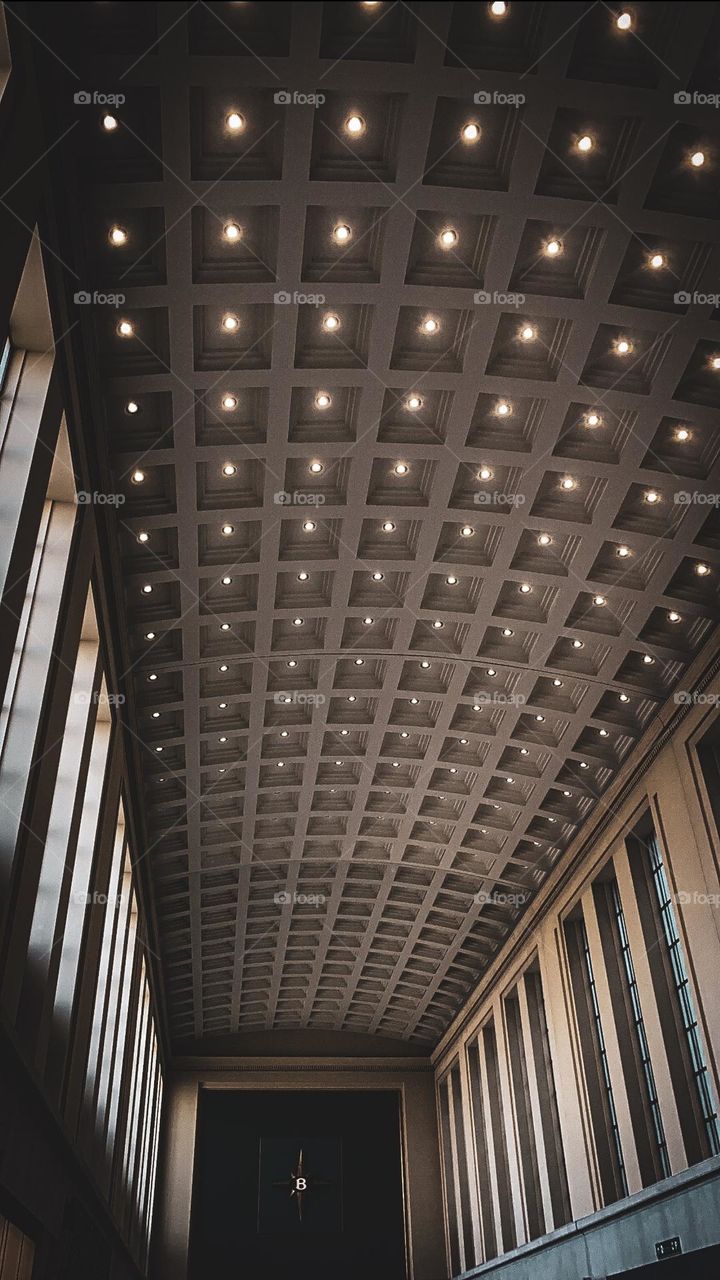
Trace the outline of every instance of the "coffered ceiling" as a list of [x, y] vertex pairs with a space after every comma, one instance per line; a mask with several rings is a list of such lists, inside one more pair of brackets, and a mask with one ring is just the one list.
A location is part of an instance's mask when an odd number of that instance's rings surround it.
[[[715, 4], [638, 4], [618, 27], [620, 9], [602, 4], [481, 4], [130, 4], [27, 5], [50, 53], [40, 52], [48, 122], [66, 179], [59, 202], [60, 246], [79, 276], [67, 288], [125, 297], [75, 306], [89, 367], [107, 492], [122, 495], [114, 518], [129, 717], [143, 802], [145, 842], [171, 1033], [177, 1043], [272, 1029], [360, 1032], [432, 1046], [511, 931], [712, 629], [718, 616], [720, 351], [718, 190], [719, 112], [696, 96], [717, 90], [720, 26]], [[80, 92], [125, 95], [118, 105], [72, 99]]]

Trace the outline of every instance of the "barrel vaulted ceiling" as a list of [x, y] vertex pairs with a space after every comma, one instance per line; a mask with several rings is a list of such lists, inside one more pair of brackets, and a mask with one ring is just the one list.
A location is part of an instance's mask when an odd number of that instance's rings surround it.
[[718, 618], [720, 394], [719, 230], [720, 116], [707, 95], [718, 90], [719, 9], [712, 4], [398, 4], [82, 4], [26, 6], [45, 45], [47, 115], [68, 180], [63, 201], [77, 276], [67, 287], [102, 296], [73, 310], [88, 356], [109, 493], [122, 495], [114, 514], [128, 715], [144, 809], [143, 861], [151, 884], [170, 1030], [176, 1043], [270, 1029], [360, 1032], [433, 1045], [595, 807], [637, 740], [704, 644]]

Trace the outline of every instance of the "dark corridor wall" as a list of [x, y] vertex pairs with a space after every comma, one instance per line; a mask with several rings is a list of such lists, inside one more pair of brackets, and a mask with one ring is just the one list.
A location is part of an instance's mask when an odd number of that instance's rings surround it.
[[[253, 1091], [205, 1090], [201, 1094], [196, 1174], [191, 1227], [191, 1280], [241, 1275], [251, 1280], [325, 1280], [406, 1280], [402, 1186], [399, 1094], [387, 1091]], [[301, 1149], [305, 1182], [301, 1221], [292, 1179]]]

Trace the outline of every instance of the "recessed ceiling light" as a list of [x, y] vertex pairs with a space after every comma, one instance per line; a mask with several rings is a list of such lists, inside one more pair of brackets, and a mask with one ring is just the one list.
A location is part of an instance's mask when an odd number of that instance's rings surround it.
[[691, 438], [691, 433], [688, 428], [683, 427], [676, 429], [675, 438], [678, 442], [685, 443]]
[[236, 332], [240, 326], [240, 321], [237, 315], [231, 313], [227, 313], [223, 315], [221, 322], [221, 327], [225, 332], [232, 333]]
[[395, 530], [396, 526], [394, 522], [388, 520], [383, 522], [381, 527], [383, 532], [391, 532]]
[[323, 316], [322, 323], [323, 329], [329, 332], [335, 332], [340, 326], [340, 317], [335, 313], [327, 313]]
[[487, 481], [493, 478], [493, 471], [488, 467], [484, 465], [480, 469], [477, 474], [478, 479], [483, 481]]
[[352, 232], [350, 226], [344, 223], [338, 223], [333, 230], [333, 237], [336, 242], [340, 244], [347, 243], [352, 236]]
[[455, 246], [458, 242], [458, 234], [452, 227], [445, 227], [440, 233], [438, 239], [441, 248], [445, 249], [449, 249]]
[[512, 637], [514, 633], [512, 629], [507, 627], [502, 629], [502, 636], [506, 638]]
[[619, 700], [623, 703], [629, 702], [629, 697], [630, 696], [623, 692], [619, 694]]
[[561, 687], [563, 686], [563, 682], [560, 678], [557, 678], [553, 679], [553, 686], [556, 687]]
[[645, 653], [642, 660], [645, 665], [650, 665], [654, 664], [654, 658], [650, 655]]
[[461, 536], [466, 537], [472, 537], [475, 532], [474, 528], [468, 525], [463, 525], [460, 531]]
[[303, 522], [302, 529], [306, 532], [311, 532], [315, 531], [317, 527], [315, 522], [311, 520], [307, 520]]
[[356, 695], [349, 695], [347, 700], [352, 703], [353, 703], [357, 700]]
[[363, 618], [363, 623], [366, 625], [373, 625], [374, 621], [374, 618], [370, 616], [365, 616], [367, 617]]
[[534, 718], [536, 722], [541, 723], [545, 721], [545, 719], [544, 715], [540, 714], [536, 714]]
[[447, 585], [456, 585], [458, 582], [458, 578], [453, 575], [448, 575], [446, 578]]
[[601, 607], [606, 605], [607, 601], [606, 597], [598, 594], [593, 597], [593, 604], [596, 606]]
[[495, 668], [491, 667], [487, 669], [486, 673], [488, 677], [493, 678], [496, 676], [497, 672]]
[[126, 244], [128, 237], [127, 231], [122, 227], [118, 225], [113, 225], [110, 230], [108, 237], [110, 244], [117, 247]]
[[660, 500], [660, 493], [653, 489], [645, 491], [644, 499], [648, 504], [653, 505], [657, 504]]
[[227, 575], [224, 575], [221, 580], [223, 585], [230, 585], [232, 581], [231, 577]]
[[318, 408], [323, 409], [330, 407], [332, 399], [328, 392], [318, 392], [315, 398], [315, 403]]
[[297, 576], [298, 580], [302, 582], [307, 581], [309, 577], [308, 571], [300, 571]]
[[602, 417], [597, 410], [590, 410], [584, 414], [583, 420], [584, 424], [588, 428], [593, 429], [602, 425]]
[[145, 531], [140, 531], [137, 536], [137, 541], [143, 544], [149, 542], [149, 533]]
[[572, 640], [572, 647], [577, 650], [581, 650], [584, 646], [584, 642], [576, 638]]
[[292, 621], [294, 626], [299, 627], [304, 625], [304, 619], [301, 617], [295, 617]]
[[616, 25], [619, 30], [623, 31], [627, 31], [631, 29], [633, 24], [633, 19], [631, 14], [627, 11], [624, 11], [616, 16]]
[[224, 673], [228, 671], [228, 665], [226, 664], [221, 664], [218, 669], [221, 673]]
[[422, 397], [413, 393], [412, 395], [408, 396], [405, 402], [406, 409], [413, 412], [418, 410], [422, 407], [423, 401]]
[[632, 353], [633, 349], [633, 343], [628, 339], [623, 337], [616, 340], [614, 344], [614, 350], [616, 354], [624, 356]]
[[422, 331], [427, 334], [433, 334], [439, 331], [439, 322], [437, 318], [428, 315], [423, 321], [421, 327]]
[[129, 400], [125, 406], [125, 412], [130, 415], [136, 415], [139, 411], [139, 404], [134, 400]]
[[576, 149], [582, 153], [588, 153], [592, 150], [594, 145], [592, 136], [588, 134], [579, 136], [576, 142]]
[[222, 398], [222, 408], [226, 411], [230, 411], [236, 408], [238, 402], [236, 396], [230, 393], [226, 393]]
[[608, 737], [609, 735], [609, 731], [603, 728], [598, 729], [599, 736], [604, 737]]
[[294, 669], [298, 666], [297, 660], [293, 659], [288, 659], [287, 664], [288, 668]]
[[562, 255], [563, 247], [561, 240], [554, 238], [552, 238], [544, 244], [544, 252], [547, 257], [556, 257]]
[[358, 666], [363, 665], [364, 665], [364, 659], [360, 658], [356, 658], [353, 663]]
[[710, 566], [704, 562], [700, 562], [695, 565], [695, 573], [699, 576], [703, 577], [709, 575], [711, 571]]
[[521, 747], [523, 748], [520, 748], [520, 754], [526, 757], [529, 753], [529, 749], [525, 747]]
[[234, 526], [231, 524], [224, 524], [221, 528], [221, 532], [223, 536], [231, 536], [234, 531]]
[[142, 469], [137, 469], [132, 472], [131, 477], [131, 481], [135, 484], [139, 484], [144, 482], [146, 478], [146, 474]]
[[151, 713], [152, 714], [152, 718], [160, 718], [161, 716], [161, 712], [156, 710]]
[[490, 12], [493, 17], [501, 17], [505, 16], [508, 10], [509, 6], [506, 0], [491, 0], [491, 2], [488, 6]]
[[226, 127], [232, 132], [241, 132], [245, 127], [245, 120], [242, 114], [237, 111], [231, 111], [226, 117]]
[[341, 736], [348, 736], [349, 734], [349, 730], [347, 729], [342, 729], [341, 732]]
[[444, 626], [443, 620], [435, 619], [432, 624], [434, 629], [442, 629]]
[[236, 474], [237, 468], [234, 463], [228, 462], [223, 465], [222, 470], [222, 474], [226, 477], [230, 477]]
[[147, 583], [142, 586], [142, 594], [148, 594], [152, 593], [153, 589], [152, 584]]
[[548, 546], [552, 544], [552, 536], [546, 533], [541, 533], [538, 537], [537, 541], [540, 546], [544, 547]]
[[103, 116], [101, 121], [103, 129], [108, 132], [114, 132], [118, 127], [118, 119], [110, 113], [105, 113]]
[[571, 791], [564, 788], [563, 792], [563, 796], [568, 797], [572, 796], [571, 795]]
[[323, 472], [324, 466], [322, 462], [318, 461], [312, 461], [309, 466], [309, 471], [313, 474], [319, 474]]
[[220, 710], [221, 709], [227, 709], [227, 704], [228, 703], [223, 701], [218, 704]]
[[224, 631], [226, 631], [230, 630], [230, 625], [228, 622], [224, 622], [220, 624], [220, 629]]
[[690, 164], [694, 167], [698, 168], [703, 166], [705, 163], [705, 154], [702, 150], [698, 150], [690, 155]]
[[406, 475], [409, 471], [409, 465], [403, 462], [398, 462], [393, 469], [395, 474], [402, 476]]
[[365, 123], [362, 117], [356, 114], [352, 114], [345, 120], [345, 128], [348, 133], [353, 136], [359, 136], [365, 131]]
[[717, 356], [712, 357], [710, 361], [711, 368], [714, 370], [720, 370], [720, 355], [715, 355]]
[[571, 476], [565, 476], [561, 481], [561, 488], [567, 491], [573, 490], [576, 486], [576, 480]]
[[669, 611], [667, 616], [669, 621], [672, 623], [679, 623], [681, 620], [681, 615], [675, 610]]
[[117, 330], [118, 335], [124, 338], [128, 338], [134, 335], [134, 327], [131, 321], [123, 319], [118, 322], [116, 332]]
[[648, 259], [648, 265], [651, 269], [656, 270], [663, 268], [666, 264], [665, 256], [661, 253], [657, 252], [650, 255]]
[[427, 660], [422, 660], [424, 661], [421, 661], [420, 665], [422, 669], [428, 669], [431, 667], [431, 663]]
[[616, 550], [616, 554], [621, 558], [626, 558], [630, 556], [631, 552], [629, 547], [625, 544], [620, 544]]
[[503, 399], [496, 402], [494, 409], [494, 411], [497, 416], [504, 417], [508, 416], [512, 414], [512, 405], [508, 400]]
[[375, 571], [372, 575], [373, 581], [380, 581], [384, 580], [384, 574], [379, 571]]
[[589, 768], [588, 762], [582, 761], [578, 764], [581, 769], [585, 769]]
[[411, 705], [417, 705], [419, 704], [419, 700], [417, 697], [413, 697], [410, 699]]
[[524, 582], [520, 584], [520, 592], [523, 594], [528, 594], [532, 592], [532, 587], [530, 583]]
[[522, 342], [533, 342], [537, 337], [537, 330], [533, 325], [527, 324], [520, 329], [519, 336]]
[[474, 121], [469, 121], [462, 127], [461, 134], [462, 140], [466, 143], [474, 143], [479, 140], [481, 133], [480, 125]]
[[463, 737], [459, 740], [461, 745], [467, 745], [469, 740], [468, 739]]

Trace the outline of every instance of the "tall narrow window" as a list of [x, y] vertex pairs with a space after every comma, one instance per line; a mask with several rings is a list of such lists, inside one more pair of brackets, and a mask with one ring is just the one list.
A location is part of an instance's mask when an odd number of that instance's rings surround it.
[[484, 1261], [496, 1257], [498, 1252], [491, 1186], [488, 1144], [485, 1120], [483, 1092], [483, 1080], [478, 1042], [474, 1041], [468, 1048], [468, 1072], [470, 1083], [478, 1183], [484, 1248]]
[[491, 1021], [484, 1026], [482, 1032], [488, 1087], [492, 1130], [503, 1242], [503, 1247], [505, 1251], [515, 1248], [517, 1244], [509, 1166], [496, 1037], [494, 1023]]
[[573, 991], [594, 1137], [598, 1158], [599, 1171], [605, 1203], [610, 1203], [629, 1194], [621, 1140], [591, 954], [584, 919], [580, 916], [565, 923], [565, 930]]
[[551, 1053], [540, 971], [531, 968], [524, 976], [530, 1034], [532, 1042], [545, 1152], [545, 1157], [553, 1216], [553, 1226], [557, 1228], [570, 1220], [571, 1212], [565, 1160], [561, 1132], [554, 1072]]
[[0, 1214], [0, 1280], [31, 1280], [35, 1250], [34, 1242], [13, 1223]]
[[451, 1270], [453, 1277], [461, 1272], [459, 1223], [451, 1134], [449, 1089], [450, 1081], [449, 1076], [439, 1083], [439, 1108], [440, 1132], [446, 1199], [446, 1214]]
[[464, 1266], [466, 1270], [475, 1264], [474, 1241], [468, 1177], [468, 1169], [460, 1068], [457, 1062], [450, 1071], [450, 1085], [452, 1092], [453, 1108], [455, 1156], [457, 1161], [460, 1198], [460, 1206], [464, 1256]]
[[527, 1064], [523, 1035], [522, 1022], [518, 996], [516, 992], [505, 998], [505, 1015], [509, 1047], [509, 1062], [518, 1135], [519, 1156], [522, 1173], [529, 1238], [533, 1239], [545, 1232], [545, 1226], [539, 1174], [537, 1151], [529, 1088]]

